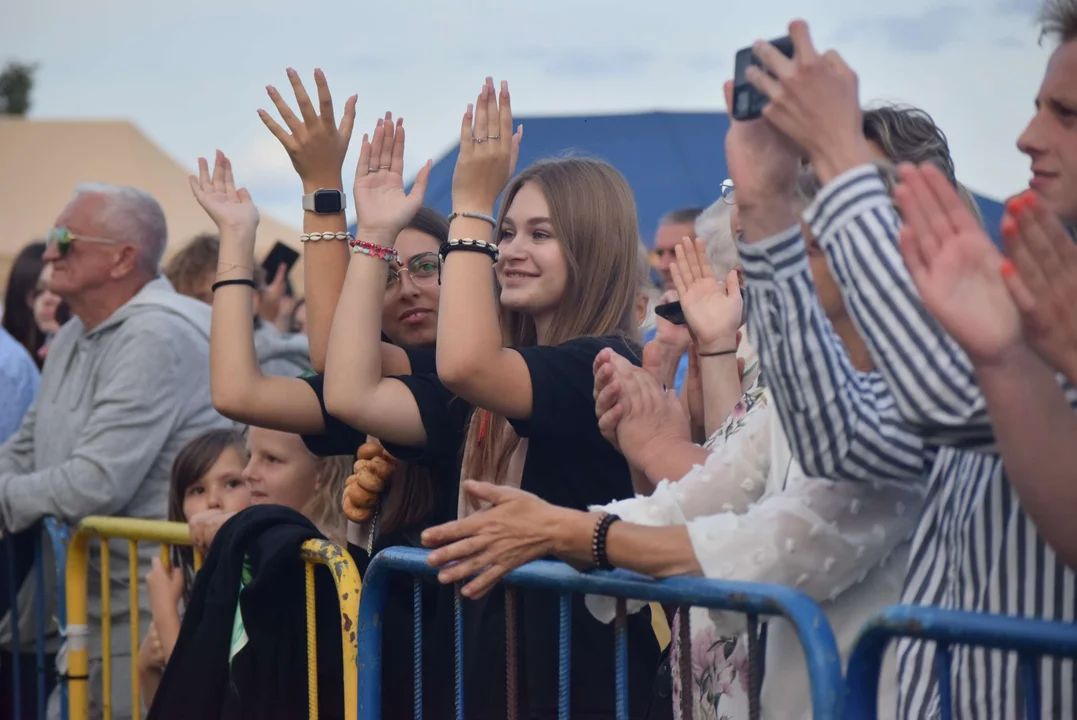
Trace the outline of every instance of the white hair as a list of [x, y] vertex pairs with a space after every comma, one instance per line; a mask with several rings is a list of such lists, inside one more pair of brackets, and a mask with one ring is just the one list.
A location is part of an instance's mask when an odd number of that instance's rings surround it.
[[695, 225], [696, 236], [704, 241], [709, 262], [716, 277], [722, 279], [740, 263], [731, 225], [732, 205], [727, 200], [720, 198], [704, 210], [697, 219]]
[[132, 187], [98, 183], [89, 183], [76, 186], [76, 198], [86, 195], [96, 195], [105, 198], [105, 203], [96, 218], [106, 239], [132, 243], [138, 248], [140, 267], [155, 276], [159, 273], [167, 242], [167, 227], [164, 213], [159, 203], [148, 193]]

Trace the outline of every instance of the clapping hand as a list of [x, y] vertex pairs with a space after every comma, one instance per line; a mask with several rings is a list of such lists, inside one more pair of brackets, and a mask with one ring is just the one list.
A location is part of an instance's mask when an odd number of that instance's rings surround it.
[[287, 74], [295, 95], [301, 119], [297, 118], [274, 86], [267, 86], [267, 92], [288, 129], [284, 129], [262, 108], [258, 113], [264, 124], [283, 145], [304, 185], [304, 192], [308, 193], [320, 188], [338, 188], [341, 182], [341, 171], [353, 129], [357, 96], [348, 97], [340, 124], [336, 124], [332, 98], [324, 74], [320, 69], [315, 71], [314, 76], [318, 94], [320, 115], [317, 113], [296, 71], [288, 67]]
[[397, 235], [421, 207], [429, 177], [431, 162], [427, 161], [415, 178], [410, 194], [404, 191], [403, 168], [405, 145], [405, 134], [402, 117], [394, 123], [391, 112], [387, 112], [384, 118], [378, 120], [372, 136], [364, 135], [354, 181], [353, 190], [358, 221], [358, 234], [373, 237], [374, 242], [392, 247]]
[[1001, 228], [1006, 250], [1013, 264], [1002, 264], [1003, 278], [1020, 313], [1025, 341], [1053, 367], [1077, 383], [1077, 262], [1077, 246], [1060, 221], [1031, 190], [1009, 201]]
[[742, 321], [742, 300], [738, 275], [735, 269], [730, 271], [723, 282], [716, 279], [707, 257], [705, 243], [700, 239], [693, 241], [686, 237], [675, 249], [676, 261], [670, 268], [684, 314], [695, 342], [696, 350], [704, 355], [735, 350], [737, 345], [736, 336]]
[[919, 166], [903, 165], [899, 168], [900, 182], [893, 195], [905, 221], [900, 233], [900, 247], [908, 269], [924, 304], [968, 354], [974, 364], [994, 363], [1021, 341], [1021, 316], [1002, 278], [1004, 259], [942, 172], [929, 163]]
[[216, 154], [212, 177], [205, 158], [198, 158], [199, 175], [189, 177], [192, 192], [199, 203], [218, 227], [223, 236], [227, 231], [238, 237], [253, 239], [259, 220], [259, 213], [248, 192], [245, 188], [236, 189], [230, 161], [219, 149]]
[[462, 119], [459, 152], [452, 180], [453, 207], [455, 211], [492, 214], [495, 202], [514, 171], [522, 132], [522, 125], [514, 136], [509, 89], [506, 81], [501, 81], [500, 94], [496, 92], [492, 77], [487, 77], [474, 106], [469, 104]]

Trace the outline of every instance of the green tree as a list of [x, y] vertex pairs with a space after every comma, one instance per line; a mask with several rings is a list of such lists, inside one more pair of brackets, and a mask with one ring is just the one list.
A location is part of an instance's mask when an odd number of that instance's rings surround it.
[[37, 64], [29, 64], [11, 60], [0, 73], [0, 114], [24, 116], [28, 113], [31, 104], [30, 99]]

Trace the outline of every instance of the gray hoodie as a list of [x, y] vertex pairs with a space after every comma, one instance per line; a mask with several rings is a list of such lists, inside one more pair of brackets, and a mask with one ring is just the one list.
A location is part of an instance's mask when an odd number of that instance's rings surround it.
[[292, 377], [298, 377], [311, 369], [307, 336], [296, 334], [282, 334], [272, 325], [262, 321], [256, 328], [254, 334], [255, 353], [262, 372], [266, 375]]
[[[47, 515], [73, 525], [88, 515], [108, 515], [151, 519], [166, 519], [170, 472], [174, 457], [187, 442], [204, 431], [231, 424], [213, 410], [210, 397], [208, 351], [210, 307], [176, 293], [166, 279], [158, 277], [99, 326], [88, 332], [77, 317], [66, 323], [53, 340], [42, 375], [38, 396], [15, 435], [0, 447], [0, 526], [11, 531], [22, 530]], [[128, 607], [128, 563], [126, 542], [111, 543], [112, 612], [117, 626], [125, 624]], [[101, 615], [99, 554], [91, 551], [89, 609], [91, 631], [96, 637]], [[157, 549], [152, 543], [140, 543], [140, 573], [144, 575]], [[113, 649], [123, 654], [127, 642]], [[143, 592], [141, 607], [149, 607]]]

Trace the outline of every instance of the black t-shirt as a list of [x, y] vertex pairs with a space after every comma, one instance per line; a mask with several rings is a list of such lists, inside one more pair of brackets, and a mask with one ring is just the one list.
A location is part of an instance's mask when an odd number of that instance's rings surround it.
[[[317, 456], [322, 457], [341, 455], [354, 455], [366, 439], [366, 435], [334, 417], [327, 412], [324, 399], [324, 376], [318, 373], [300, 378], [309, 385], [316, 396], [321, 408], [325, 429], [323, 433], [310, 434], [301, 436], [308, 449]], [[432, 348], [405, 348], [411, 367], [412, 374], [436, 374], [436, 351]]]
[[[606, 346], [640, 364], [639, 349], [620, 339], [585, 337], [559, 345], [519, 348], [531, 375], [533, 400], [530, 420], [509, 420], [518, 434], [529, 439], [521, 487], [551, 503], [580, 510], [633, 495], [627, 461], [599, 434], [593, 399], [593, 361]], [[558, 596], [554, 592], [517, 589], [518, 687], [521, 718], [552, 718], [557, 716], [558, 678]], [[505, 676], [505, 609], [503, 588], [499, 587], [480, 601], [463, 601], [465, 660], [465, 715], [469, 718], [504, 718], [506, 713]], [[614, 716], [614, 627], [594, 620], [578, 595], [573, 599], [572, 646], [572, 715], [577, 718], [610, 718]], [[647, 610], [628, 618], [630, 716], [644, 717], [659, 659], [659, 650]], [[428, 435], [427, 457], [453, 458], [458, 469], [465, 430], [444, 422], [453, 401], [447, 390], [422, 387], [420, 382], [413, 389]], [[452, 662], [427, 675], [429, 684], [438, 690], [436, 706], [452, 708]], [[443, 588], [437, 610], [438, 625], [444, 628], [453, 611], [453, 589]], [[436, 638], [442, 649], [451, 647], [451, 626]]]

